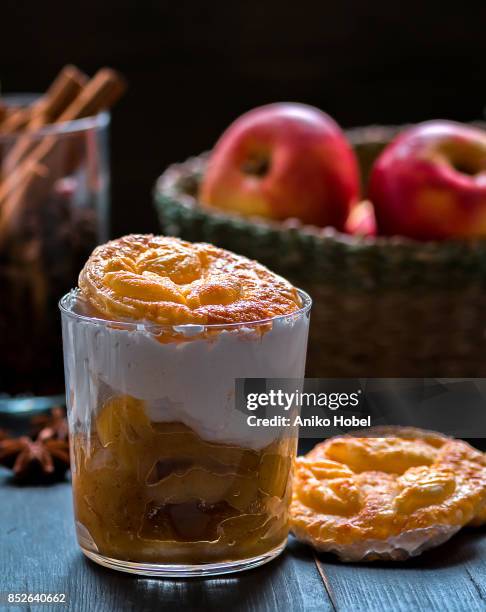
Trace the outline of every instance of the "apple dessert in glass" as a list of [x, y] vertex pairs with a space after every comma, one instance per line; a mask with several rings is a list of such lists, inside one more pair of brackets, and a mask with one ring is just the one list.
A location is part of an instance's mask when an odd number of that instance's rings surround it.
[[215, 574], [245, 569], [268, 561], [284, 550], [289, 528], [288, 512], [291, 495], [291, 467], [296, 454], [297, 434], [295, 429], [248, 426], [246, 412], [235, 403], [235, 378], [302, 378], [304, 373], [311, 298], [258, 263], [205, 243], [192, 244], [175, 238], [134, 234], [105, 244], [94, 251], [80, 274], [79, 287], [61, 299], [68, 412], [71, 436], [74, 509], [79, 544], [86, 555], [101, 564], [120, 570], [149, 575], [176, 576]]

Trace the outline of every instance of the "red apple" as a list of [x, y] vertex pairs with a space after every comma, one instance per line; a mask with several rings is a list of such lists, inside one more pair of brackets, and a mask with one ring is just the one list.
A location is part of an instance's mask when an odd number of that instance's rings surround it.
[[345, 224], [345, 229], [346, 233], [353, 235], [373, 236], [376, 235], [376, 223], [373, 205], [368, 200], [364, 200], [353, 206]]
[[421, 240], [438, 240], [456, 237], [486, 236], [486, 132], [478, 128], [448, 121], [428, 121], [404, 131], [385, 149], [374, 165], [370, 179], [369, 196], [375, 207], [378, 233], [386, 235], [401, 235]]
[[254, 109], [238, 118], [223, 134], [213, 150], [200, 190], [201, 201], [207, 205], [252, 216], [260, 216], [279, 220], [295, 217], [307, 224], [336, 227], [342, 231], [352, 204], [357, 200], [359, 191], [358, 168], [354, 153], [337, 124], [328, 115], [313, 107], [294, 103], [277, 103]]

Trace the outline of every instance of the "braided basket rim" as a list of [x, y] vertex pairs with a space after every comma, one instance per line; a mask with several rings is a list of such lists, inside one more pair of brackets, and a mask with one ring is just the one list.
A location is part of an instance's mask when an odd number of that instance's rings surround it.
[[[190, 240], [205, 240], [256, 259], [310, 293], [314, 301], [312, 314], [307, 375], [337, 377], [382, 376], [485, 376], [485, 361], [486, 239], [421, 242], [402, 237], [373, 237], [351, 236], [332, 229], [307, 226], [293, 219], [280, 222], [257, 218], [249, 218], [201, 206], [195, 196], [207, 158], [207, 153], [168, 167], [155, 184], [154, 196], [162, 229]], [[365, 175], [373, 160], [383, 147], [403, 126], [370, 126], [345, 132], [354, 147]]]
[[[184, 181], [197, 179], [204, 171], [210, 152], [204, 152], [196, 156], [192, 156], [182, 162], [169, 165], [156, 181], [153, 195], [160, 215], [164, 203], [167, 199], [183, 208], [186, 213], [205, 218], [210, 221], [236, 226], [240, 229], [245, 229], [260, 236], [269, 233], [297, 235], [314, 243], [329, 246], [335, 244], [337, 248], [353, 252], [354, 254], [371, 252], [390, 256], [393, 252], [403, 258], [425, 260], [430, 264], [435, 260], [442, 262], [450, 257], [452, 251], [454, 259], [462, 255], [468, 258], [472, 256], [486, 259], [486, 238], [456, 239], [441, 241], [420, 241], [401, 236], [355, 236], [341, 232], [331, 227], [321, 227], [303, 224], [300, 220], [293, 218], [282, 221], [278, 221], [259, 217], [247, 217], [203, 205], [196, 197], [186, 192], [182, 187]], [[346, 135], [354, 147], [375, 147], [385, 143], [405, 126], [368, 126], [347, 130]], [[485, 128], [486, 123], [476, 122], [475, 124]]]

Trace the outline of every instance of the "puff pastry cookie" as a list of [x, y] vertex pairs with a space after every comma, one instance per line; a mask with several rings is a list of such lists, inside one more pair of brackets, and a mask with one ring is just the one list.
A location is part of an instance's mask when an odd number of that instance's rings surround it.
[[399, 560], [414, 556], [447, 540], [463, 526], [472, 521], [480, 522], [486, 514], [486, 456], [465, 442], [424, 430], [397, 427], [370, 430], [366, 433], [331, 438], [316, 446], [310, 453], [297, 459], [294, 476], [294, 490], [291, 508], [291, 523], [293, 532], [299, 540], [310, 544], [320, 551], [328, 551], [337, 554], [344, 561], [355, 561], [385, 559]]
[[284, 279], [273, 273], [257, 262], [205, 243], [191, 243], [172, 237], [145, 235], [130, 235], [107, 243], [95, 249], [80, 274], [79, 281], [81, 292], [95, 310], [104, 318], [120, 320], [131, 319], [151, 321], [161, 325], [196, 324], [218, 324], [259, 321], [299, 310], [301, 303], [297, 290]]

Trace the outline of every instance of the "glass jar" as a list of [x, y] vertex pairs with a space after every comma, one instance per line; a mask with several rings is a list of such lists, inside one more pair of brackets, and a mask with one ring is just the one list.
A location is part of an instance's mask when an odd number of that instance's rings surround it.
[[291, 495], [291, 470], [296, 451], [298, 429], [281, 427], [250, 427], [247, 418], [250, 414], [235, 405], [235, 378], [304, 378], [311, 299], [301, 291], [302, 305], [300, 311], [264, 321], [223, 325], [189, 325], [169, 326], [104, 320], [91, 317], [77, 289], [61, 299], [68, 414], [71, 435], [74, 508], [78, 540], [84, 554], [102, 565], [133, 573], [162, 576], [185, 576], [219, 574], [251, 568], [274, 558], [284, 549], [289, 531], [288, 511]]
[[[61, 337], [56, 307], [59, 300], [76, 282], [78, 272], [95, 246], [107, 238], [109, 176], [107, 143], [109, 114], [102, 113], [96, 116], [47, 126], [39, 130], [0, 136], [0, 296], [0, 336], [3, 342], [0, 357], [0, 412], [15, 413], [45, 409], [64, 400], [64, 386]], [[20, 102], [24, 104], [28, 101], [22, 96]]]

